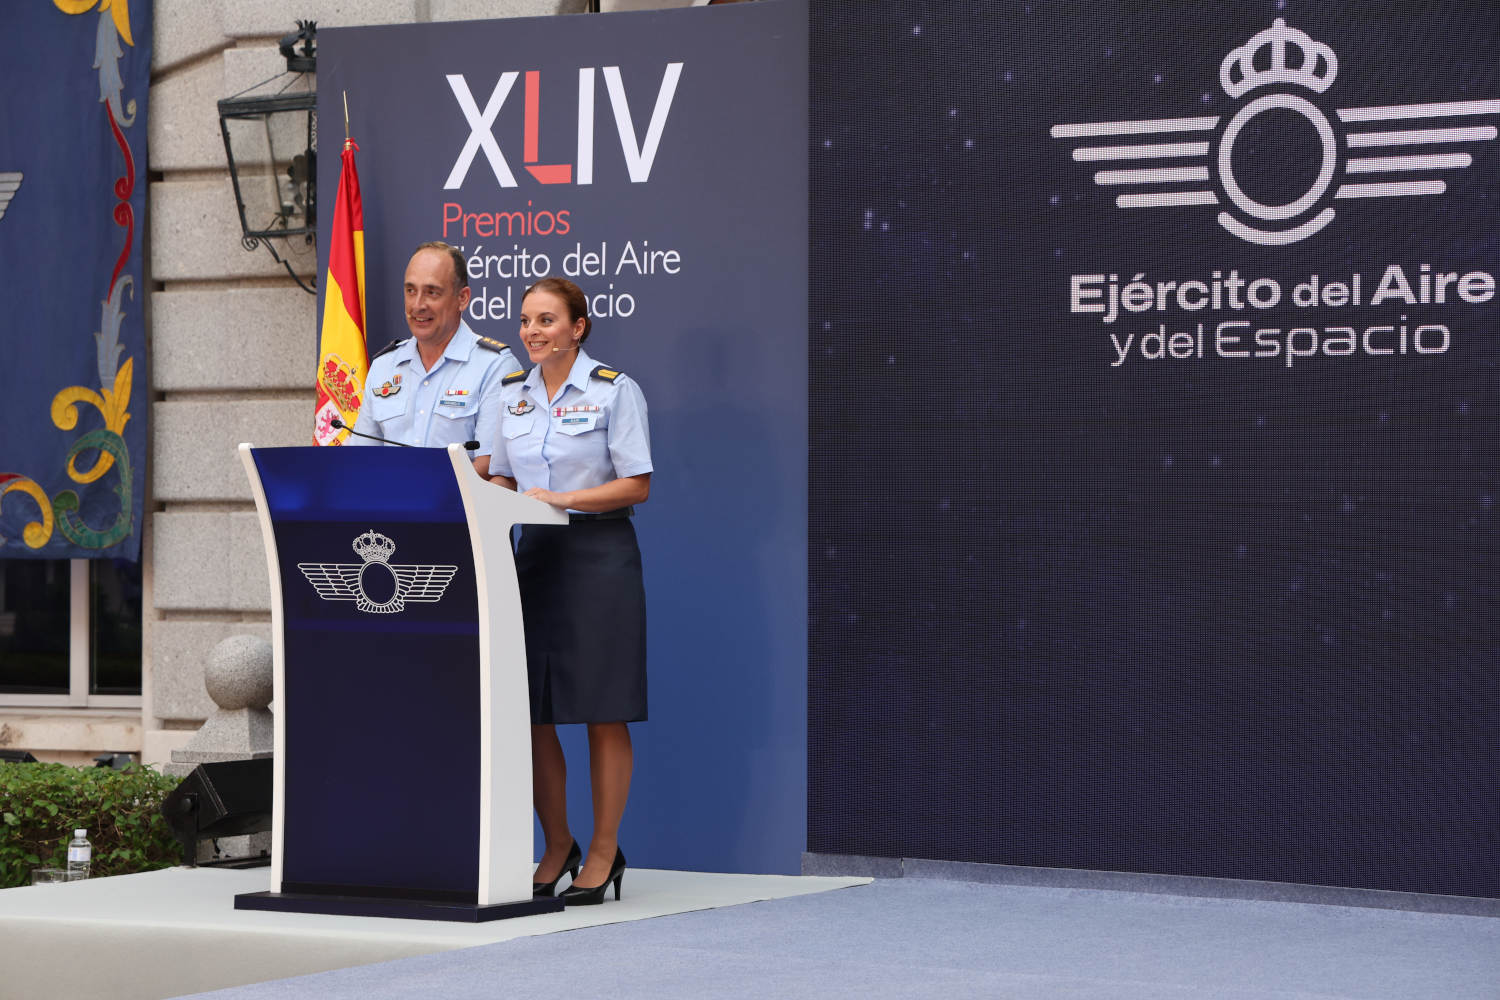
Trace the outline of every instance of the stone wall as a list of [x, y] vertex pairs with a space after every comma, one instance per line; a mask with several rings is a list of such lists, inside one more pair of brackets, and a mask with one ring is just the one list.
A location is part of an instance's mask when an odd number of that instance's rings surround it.
[[[235, 447], [242, 440], [269, 447], [310, 443], [317, 341], [316, 299], [300, 289], [264, 249], [243, 251], [215, 103], [286, 69], [276, 44], [302, 18], [327, 27], [581, 13], [583, 0], [156, 0], [152, 84], [149, 99], [149, 327], [152, 397], [151, 505], [144, 552], [143, 755], [150, 762], [164, 762], [214, 709], [203, 686], [203, 667], [217, 642], [235, 633], [269, 637], [268, 587], [264, 556], [249, 490]], [[305, 281], [316, 273], [316, 249], [295, 243], [285, 254]], [[325, 206], [332, 206], [334, 191], [322, 192]]]

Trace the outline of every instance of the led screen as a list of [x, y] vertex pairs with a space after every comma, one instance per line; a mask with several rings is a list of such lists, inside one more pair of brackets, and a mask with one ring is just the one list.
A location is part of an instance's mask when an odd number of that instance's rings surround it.
[[1212, 876], [1491, 896], [1500, 895], [1500, 616], [1497, 612], [1497, 235], [1500, 231], [1500, 26], [1483, 3], [1370, 9], [1291, 3], [885, 3], [859, 6], [812, 4], [810, 392], [810, 851]]

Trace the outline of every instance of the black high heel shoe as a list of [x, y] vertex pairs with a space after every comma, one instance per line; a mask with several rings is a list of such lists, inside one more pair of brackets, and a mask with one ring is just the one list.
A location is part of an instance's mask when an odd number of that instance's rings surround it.
[[580, 869], [582, 860], [582, 852], [575, 839], [572, 844], [562, 868], [556, 878], [549, 882], [533, 882], [533, 898], [540, 898], [553, 897], [556, 893], [556, 887], [563, 874], [571, 873], [572, 877], [576, 878]]
[[613, 882], [615, 900], [619, 901], [621, 897], [621, 886], [626, 864], [625, 857], [617, 845], [617, 851], [608, 876], [605, 881], [598, 886], [590, 888], [580, 887], [575, 883], [559, 895], [566, 905], [598, 905], [603, 903], [607, 887]]

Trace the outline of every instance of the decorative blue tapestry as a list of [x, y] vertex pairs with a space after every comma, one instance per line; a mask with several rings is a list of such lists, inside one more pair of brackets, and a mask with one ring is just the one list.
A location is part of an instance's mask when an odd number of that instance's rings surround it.
[[136, 0], [57, 0], [8, 5], [0, 18], [0, 322], [3, 363], [0, 369], [0, 558], [139, 558], [146, 448], [143, 301], [141, 262], [145, 185], [136, 183], [145, 164], [152, 5]]

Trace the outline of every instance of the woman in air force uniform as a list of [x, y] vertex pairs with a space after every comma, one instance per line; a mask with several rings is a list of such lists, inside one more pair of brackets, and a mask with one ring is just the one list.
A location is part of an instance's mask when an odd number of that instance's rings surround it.
[[[525, 525], [515, 551], [525, 620], [532, 728], [534, 802], [547, 843], [534, 875], [534, 894], [551, 897], [564, 871], [572, 871], [572, 884], [561, 895], [568, 904], [601, 903], [611, 882], [618, 900], [626, 861], [617, 841], [634, 763], [628, 723], [646, 720], [645, 607], [640, 555], [630, 517], [633, 505], [647, 500], [652, 469], [645, 400], [637, 384], [626, 375], [597, 363], [582, 349], [591, 326], [583, 290], [566, 279], [546, 277], [527, 290], [520, 309], [520, 340], [535, 367], [504, 378], [490, 470], [492, 480], [570, 512], [568, 526]], [[570, 722], [588, 724], [594, 827], [586, 862], [570, 832], [565, 788], [566, 762], [554, 726]]]

